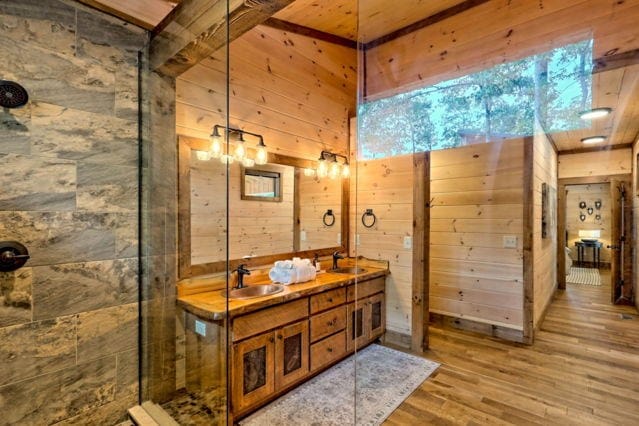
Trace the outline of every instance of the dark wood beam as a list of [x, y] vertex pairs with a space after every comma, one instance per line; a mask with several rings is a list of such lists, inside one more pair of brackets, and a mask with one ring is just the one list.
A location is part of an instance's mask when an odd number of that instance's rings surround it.
[[157, 71], [168, 76], [177, 77], [199, 62], [261, 23], [265, 21], [280, 10], [289, 5], [294, 0], [230, 0], [228, 6], [228, 23], [227, 19], [227, 3], [220, 1], [212, 2], [208, 0], [184, 0], [170, 13], [168, 18], [159, 24], [159, 30], [153, 34], [150, 45], [150, 66], [153, 71]]
[[488, 2], [489, 0], [467, 0], [463, 2], [411, 24], [385, 35], [373, 40], [372, 40], [365, 44], [365, 50], [378, 46], [426, 27], [437, 23], [473, 8]]
[[588, 147], [573, 149], [559, 151], [559, 155], [572, 154], [576, 154], [594, 152], [599, 152], [616, 150], [621, 149], [632, 148], [633, 143], [626, 143], [622, 144], [607, 145], [594, 147]]
[[602, 72], [609, 71], [637, 64], [639, 63], [639, 49], [635, 49], [630, 51], [620, 53], [610, 52], [602, 57], [593, 60], [593, 69], [592, 73], [594, 74]]
[[357, 42], [346, 38], [322, 31], [283, 20], [271, 17], [262, 23], [265, 25], [280, 30], [305, 36], [350, 48], [357, 49]]

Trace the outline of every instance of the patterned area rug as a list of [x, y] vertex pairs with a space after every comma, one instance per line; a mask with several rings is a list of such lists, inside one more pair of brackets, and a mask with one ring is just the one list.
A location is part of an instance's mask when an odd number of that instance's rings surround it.
[[240, 424], [248, 426], [279, 425], [351, 425], [357, 414], [356, 425], [376, 425], [380, 424], [425, 380], [438, 368], [439, 364], [428, 360], [379, 345], [373, 344], [357, 353], [357, 390], [355, 394], [355, 356], [350, 357], [293, 390], [287, 394], [243, 420]]
[[571, 267], [570, 272], [566, 279], [566, 282], [572, 284], [578, 284], [596, 286], [601, 286], [602, 284], [601, 277], [598, 269], [592, 268]]

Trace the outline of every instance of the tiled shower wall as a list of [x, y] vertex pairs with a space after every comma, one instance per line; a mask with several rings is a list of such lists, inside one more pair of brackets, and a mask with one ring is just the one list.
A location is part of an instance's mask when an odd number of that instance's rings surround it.
[[28, 246], [32, 257], [23, 269], [0, 276], [0, 424], [113, 424], [122, 418], [127, 408], [137, 403], [138, 375], [137, 335], [138, 331], [137, 242], [138, 105], [137, 100], [138, 71], [137, 52], [145, 46], [147, 34], [142, 30], [68, 0], [1, 0], [0, 5], [0, 78], [20, 82], [29, 92], [32, 101], [21, 109], [0, 111], [0, 240], [16, 240]]

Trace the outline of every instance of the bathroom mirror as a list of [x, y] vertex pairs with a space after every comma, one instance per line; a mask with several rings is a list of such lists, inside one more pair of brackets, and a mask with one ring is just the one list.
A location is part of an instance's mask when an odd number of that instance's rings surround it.
[[[323, 257], [337, 250], [345, 250], [347, 236], [348, 180], [326, 178], [322, 179], [305, 175], [304, 169], [314, 167], [313, 161], [269, 153], [269, 164], [245, 168], [237, 161], [228, 165], [215, 158], [207, 160], [198, 159], [197, 152], [208, 145], [208, 141], [180, 136], [179, 179], [179, 266], [181, 278], [224, 271], [227, 267], [227, 231], [228, 235], [228, 252], [231, 270], [241, 263], [249, 265], [263, 265], [294, 256], [311, 257], [316, 253]], [[324, 216], [329, 209], [332, 214], [331, 222], [325, 223]], [[227, 228], [226, 210], [227, 202], [229, 215]], [[228, 202], [226, 194], [228, 176]]]

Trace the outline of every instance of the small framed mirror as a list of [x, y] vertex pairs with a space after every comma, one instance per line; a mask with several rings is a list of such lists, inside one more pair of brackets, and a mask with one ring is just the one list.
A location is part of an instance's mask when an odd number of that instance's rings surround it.
[[282, 202], [282, 180], [281, 173], [276, 171], [271, 170], [264, 166], [258, 169], [241, 167], [241, 200], [255, 201]]

